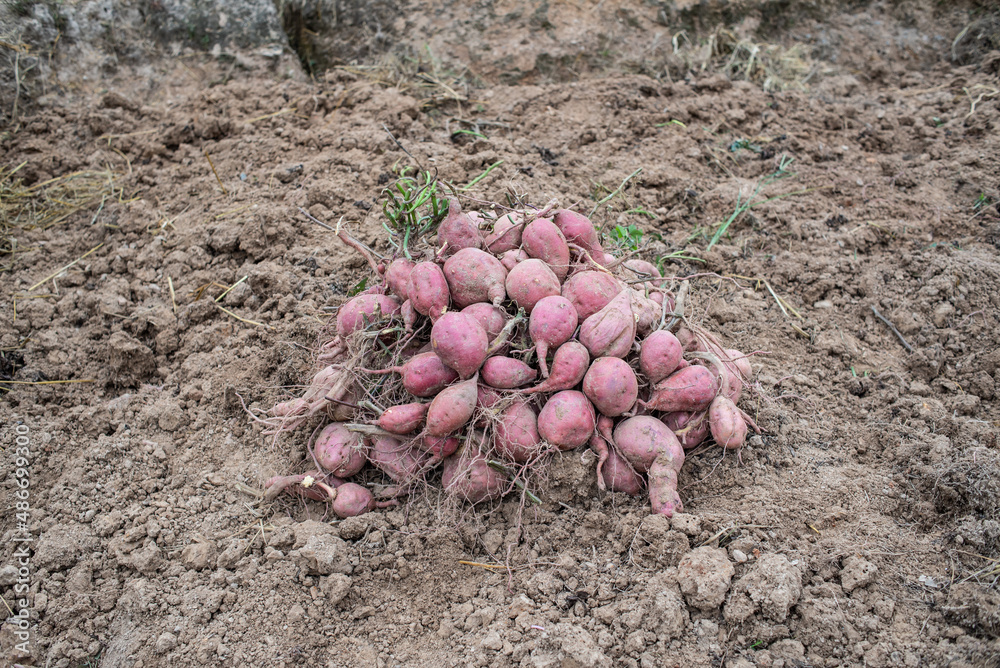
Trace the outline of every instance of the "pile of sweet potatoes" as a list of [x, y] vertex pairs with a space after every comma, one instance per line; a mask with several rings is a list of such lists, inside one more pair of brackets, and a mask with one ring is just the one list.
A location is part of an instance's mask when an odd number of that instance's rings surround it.
[[[438, 466], [445, 491], [474, 503], [498, 498], [523, 483], [509, 477], [557, 451], [591, 447], [598, 455], [597, 478], [600, 489], [648, 495], [654, 512], [669, 516], [682, 507], [676, 484], [686, 451], [709, 439], [725, 449], [740, 449], [753, 422], [736, 406], [753, 373], [747, 357], [683, 318], [685, 288], [675, 293], [652, 263], [606, 252], [590, 219], [567, 209], [509, 211], [501, 215], [463, 211], [454, 200], [437, 230], [437, 243], [420, 258], [413, 255], [369, 261], [376, 268], [375, 285], [347, 300], [336, 314], [335, 333], [321, 347], [319, 358], [325, 365], [300, 398], [276, 405], [265, 422], [275, 434], [313, 421], [319, 415], [330, 422], [310, 439], [311, 471], [306, 475], [277, 477], [267, 483], [270, 497], [284, 490], [327, 502], [341, 518], [363, 513], [435, 477]], [[369, 465], [378, 468], [395, 483], [377, 499], [368, 486], [345, 482]]]

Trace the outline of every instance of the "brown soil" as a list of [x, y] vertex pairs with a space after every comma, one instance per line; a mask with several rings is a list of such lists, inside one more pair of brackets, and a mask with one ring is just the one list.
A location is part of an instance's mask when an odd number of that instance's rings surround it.
[[[41, 100], [3, 141], [3, 161], [27, 187], [78, 171], [113, 171], [113, 188], [49, 229], [9, 229], [0, 291], [0, 374], [25, 384], [3, 385], [2, 461], [6, 471], [0, 594], [15, 606], [16, 438], [22, 424], [30, 441], [32, 655], [17, 655], [12, 623], [0, 632], [4, 661], [57, 666], [263, 665], [494, 666], [997, 666], [1000, 602], [994, 567], [1000, 557], [1000, 349], [1000, 104], [999, 53], [964, 54], [959, 66], [945, 52], [961, 25], [946, 16], [935, 43], [935, 15], [926, 9], [917, 28], [875, 7], [799, 31], [829, 58], [806, 90], [771, 91], [709, 72], [667, 79], [619, 70], [575, 78], [537, 76], [510, 86], [484, 77], [462, 102], [413, 87], [388, 87], [360, 73], [334, 69], [317, 81], [228, 66], [201, 54], [157, 61], [143, 74], [133, 71]], [[331, 312], [366, 269], [363, 260], [297, 212], [299, 206], [331, 224], [342, 217], [361, 240], [381, 248], [380, 195], [396, 164], [408, 162], [382, 125], [442, 179], [462, 184], [503, 160], [472, 192], [498, 202], [508, 190], [587, 209], [640, 167], [640, 177], [593, 218], [602, 225], [634, 224], [663, 236], [648, 249], [653, 257], [687, 247], [706, 262], [670, 261], [667, 272], [692, 278], [694, 317], [740, 350], [755, 351], [759, 385], [742, 403], [766, 430], [736, 456], [708, 446], [689, 455], [680, 479], [686, 513], [669, 521], [649, 515], [648, 502], [598, 492], [589, 453], [567, 452], [552, 464], [540, 509], [513, 499], [473, 512], [424, 496], [401, 508], [330, 523], [320, 504], [283, 501], [261, 506], [248, 491], [274, 474], [302, 470], [307, 429], [274, 443], [254, 428], [240, 404], [261, 411], [297, 393], [315, 370], [312, 349]], [[759, 197], [788, 196], [753, 207], [706, 253], [707, 236], [784, 158], [795, 160]], [[912, 353], [873, 310], [892, 322]], [[476, 128], [485, 138], [451, 133]]]

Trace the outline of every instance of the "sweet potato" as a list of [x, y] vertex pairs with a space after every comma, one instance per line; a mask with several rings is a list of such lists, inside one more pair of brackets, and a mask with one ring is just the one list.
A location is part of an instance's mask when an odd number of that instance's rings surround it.
[[556, 225], [551, 220], [544, 218], [537, 218], [525, 227], [522, 234], [522, 248], [531, 257], [544, 261], [550, 267], [561, 283], [568, 273], [570, 256], [566, 238]]
[[375, 438], [369, 453], [369, 461], [396, 482], [407, 483], [416, 479], [423, 471], [429, 458], [427, 454], [422, 452], [411, 443], [403, 443], [396, 439], [386, 436], [380, 436]]
[[636, 321], [631, 308], [629, 291], [622, 291], [602, 309], [585, 320], [580, 328], [579, 339], [594, 358], [607, 356], [614, 357], [625, 357], [631, 349], [634, 342], [636, 331]]
[[596, 417], [593, 406], [582, 392], [571, 390], [564, 390], [551, 396], [543, 407], [538, 417], [538, 432], [542, 439], [561, 450], [566, 450], [578, 447], [588, 442], [596, 427]]
[[[662, 275], [656, 266], [647, 261], [633, 258], [622, 263], [627, 272], [628, 280], [638, 280], [654, 278], [660, 279]], [[642, 284], [634, 284], [638, 287], [662, 287], [667, 284], [667, 280], [652, 280]]]
[[683, 462], [683, 449], [672, 431], [661, 421], [649, 415], [642, 415], [629, 418], [621, 422], [615, 427], [613, 435], [614, 443], [627, 461], [640, 473], [648, 471], [651, 464], [659, 457], [666, 457]]
[[462, 212], [459, 201], [454, 199], [449, 201], [449, 211], [438, 227], [438, 245], [441, 250], [440, 254], [446, 257], [450, 256], [465, 248], [482, 248], [482, 239], [478, 225], [477, 218]]
[[632, 309], [636, 319], [636, 331], [639, 336], [645, 336], [654, 330], [659, 326], [662, 319], [662, 305], [647, 297], [641, 290], [630, 289], [631, 303]]
[[522, 249], [514, 249], [503, 253], [500, 257], [501, 263], [509, 273], [518, 263], [531, 258]]
[[489, 302], [498, 307], [506, 297], [505, 283], [507, 275], [507, 271], [498, 259], [491, 254], [475, 248], [464, 248], [452, 255], [444, 264], [443, 271], [447, 280], [452, 301], [458, 309], [480, 302]]
[[554, 212], [552, 222], [562, 233], [567, 242], [583, 248], [596, 261], [601, 262], [603, 255], [603, 249], [599, 241], [597, 231], [593, 224], [586, 216], [567, 209], [559, 209]]
[[544, 261], [537, 259], [528, 259], [517, 264], [508, 273], [506, 281], [506, 291], [511, 300], [530, 314], [536, 303], [545, 297], [561, 294], [559, 280], [551, 268]]
[[626, 412], [634, 405], [638, 395], [638, 382], [634, 372], [627, 362], [617, 357], [602, 357], [594, 360], [584, 378], [582, 388], [584, 393], [602, 415], [610, 417], [616, 417]]
[[481, 375], [484, 383], [492, 387], [502, 389], [513, 389], [531, 382], [537, 377], [538, 371], [532, 368], [522, 361], [514, 358], [499, 356], [487, 358], [481, 369]]
[[418, 312], [414, 309], [411, 301], [407, 299], [401, 306], [400, 312], [404, 325], [406, 331], [409, 332], [413, 330], [419, 316]]
[[680, 467], [675, 467], [673, 462], [667, 458], [661, 457], [655, 460], [648, 469], [648, 489], [653, 513], [670, 517], [677, 512], [681, 512], [683, 508], [677, 488], [677, 474]]
[[359, 472], [367, 460], [361, 445], [359, 434], [349, 431], [341, 422], [335, 422], [328, 425], [321, 431], [314, 444], [313, 449], [316, 461], [323, 468], [338, 477], [344, 478], [352, 476]]
[[605, 307], [616, 296], [626, 288], [625, 284], [610, 274], [603, 271], [589, 270], [575, 273], [567, 279], [561, 288], [561, 295], [572, 303], [581, 321], [585, 320]]
[[616, 447], [610, 445], [607, 459], [602, 469], [603, 480], [606, 488], [611, 491], [623, 492], [633, 496], [640, 496], [646, 487], [642, 475], [638, 473], [618, 451]]
[[725, 349], [726, 359], [734, 364], [737, 368], [744, 381], [749, 382], [753, 377], [753, 369], [750, 362], [750, 358], [739, 351], [734, 349]]
[[496, 406], [502, 399], [501, 394], [494, 389], [485, 385], [481, 384], [477, 388], [477, 408], [482, 408], [487, 409]]
[[680, 343], [673, 334], [665, 330], [659, 330], [651, 333], [644, 339], [640, 346], [639, 361], [640, 369], [650, 383], [654, 385], [674, 372], [677, 368], [683, 356], [683, 349]]
[[494, 428], [494, 446], [498, 453], [508, 459], [518, 462], [524, 462], [528, 461], [538, 454], [541, 448], [536, 415], [534, 411], [526, 401], [521, 400], [515, 402], [504, 410]]
[[409, 300], [409, 295], [408, 291], [410, 274], [416, 263], [406, 258], [397, 258], [388, 265], [385, 275], [385, 281], [388, 286], [389, 291], [404, 301]]
[[416, 447], [432, 456], [429, 463], [434, 464], [450, 456], [456, 452], [460, 444], [458, 439], [452, 436], [440, 437], [426, 435], [415, 441]]
[[444, 364], [458, 372], [460, 378], [467, 379], [477, 372], [485, 360], [489, 343], [486, 332], [475, 317], [464, 313], [452, 311], [441, 316], [434, 324], [431, 331], [431, 344], [434, 351], [441, 359]]
[[474, 504], [499, 498], [504, 494], [508, 485], [507, 477], [488, 466], [486, 456], [475, 445], [468, 445], [443, 461], [442, 485], [446, 492]]
[[568, 341], [558, 348], [553, 358], [549, 377], [542, 383], [532, 388], [524, 390], [524, 394], [531, 394], [541, 392], [554, 392], [562, 390], [567, 390], [577, 385], [584, 377], [590, 365], [590, 356], [585, 346], [575, 341]]
[[340, 518], [354, 517], [373, 510], [376, 506], [375, 499], [372, 493], [368, 489], [357, 484], [348, 482], [336, 488], [336, 494], [331, 505], [333, 512]]
[[335, 496], [335, 488], [344, 485], [345, 481], [330, 475], [317, 471], [309, 471], [304, 474], [271, 477], [264, 483], [264, 501], [272, 501], [282, 492], [318, 501], [326, 501]]
[[413, 309], [419, 313], [429, 317], [433, 323], [446, 311], [450, 302], [450, 294], [447, 280], [441, 268], [433, 262], [420, 262], [415, 265], [410, 273], [407, 291]]
[[478, 375], [469, 379], [444, 389], [433, 399], [428, 408], [426, 419], [426, 435], [440, 437], [445, 436], [459, 429], [467, 423], [473, 414], [477, 400], [477, 385]]
[[708, 413], [704, 410], [697, 412], [674, 412], [663, 415], [662, 420], [674, 433], [681, 445], [686, 450], [691, 449], [702, 443], [709, 433]]
[[395, 298], [378, 294], [364, 294], [352, 298], [338, 309], [336, 322], [338, 337], [346, 338], [356, 331], [363, 328], [368, 324], [375, 322], [384, 317], [398, 313], [400, 309], [400, 302]]
[[578, 323], [577, 313], [571, 302], [562, 296], [552, 295], [538, 301], [531, 313], [529, 321], [529, 334], [535, 346], [539, 366], [543, 377], [548, 377], [547, 355], [550, 348], [559, 346], [568, 341], [575, 331]]
[[487, 337], [491, 342], [500, 333], [507, 321], [507, 313], [503, 309], [484, 302], [468, 305], [460, 311], [463, 313], [474, 317], [480, 324], [487, 333]]
[[650, 398], [644, 405], [647, 409], [669, 412], [681, 411], [694, 412], [707, 408], [718, 392], [719, 387], [716, 375], [701, 365], [693, 364], [675, 372], [655, 385]]
[[708, 411], [708, 421], [712, 435], [717, 444], [726, 449], [738, 449], [743, 446], [747, 433], [747, 425], [736, 405], [726, 396], [720, 395], [713, 400]]
[[428, 408], [428, 404], [418, 403], [408, 403], [388, 408], [377, 420], [377, 426], [384, 430], [395, 434], [404, 435], [413, 432], [423, 424]]
[[484, 247], [496, 256], [520, 247], [521, 243], [523, 227], [523, 216], [518, 213], [509, 213], [498, 218], [494, 224], [492, 232], [484, 238]]
[[425, 352], [416, 355], [409, 359], [405, 364], [385, 370], [374, 372], [379, 373], [395, 372], [401, 374], [404, 388], [411, 394], [417, 397], [424, 398], [434, 396], [448, 385], [458, 379], [458, 373], [444, 364], [435, 352]]

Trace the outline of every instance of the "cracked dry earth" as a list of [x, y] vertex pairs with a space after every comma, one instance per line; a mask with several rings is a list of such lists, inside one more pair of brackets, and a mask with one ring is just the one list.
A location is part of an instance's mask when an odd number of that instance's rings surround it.
[[[22, 231], [0, 286], [3, 377], [30, 382], [79, 378], [87, 383], [4, 385], [1, 433], [4, 471], [15, 471], [18, 428], [31, 440], [31, 655], [17, 654], [14, 624], [0, 631], [4, 661], [43, 666], [283, 665], [460, 666], [996, 666], [1000, 595], [985, 571], [1000, 554], [998, 425], [1000, 420], [1000, 214], [997, 210], [1000, 100], [984, 97], [972, 112], [963, 88], [998, 85], [997, 58], [959, 67], [944, 60], [919, 69], [888, 62], [878, 83], [845, 71], [827, 73], [804, 91], [770, 92], [708, 73], [670, 82], [634, 74], [476, 89], [476, 104], [436, 103], [337, 69], [313, 83], [250, 70], [218, 85], [220, 64], [204, 56], [156, 63], [157, 78], [120, 79], [32, 109], [1, 149], [26, 186], [78, 171], [113, 171], [114, 192], [50, 228]], [[705, 262], [669, 261], [665, 272], [691, 278], [694, 316], [735, 348], [754, 350], [758, 387], [742, 402], [764, 428], [737, 456], [708, 446], [689, 454], [679, 481], [686, 512], [671, 519], [650, 515], [647, 501], [597, 491], [592, 454], [567, 451], [551, 461], [538, 508], [511, 498], [487, 508], [454, 507], [429, 494], [398, 508], [332, 522], [319, 504], [284, 500], [261, 506], [250, 492], [273, 474], [304, 470], [306, 432], [274, 442], [254, 429], [240, 403], [261, 411], [296, 394], [315, 370], [312, 349], [331, 314], [365, 270], [363, 260], [297, 212], [301, 206], [323, 222], [343, 218], [361, 240], [384, 251], [379, 195], [403, 155], [382, 125], [441, 178], [461, 185], [503, 160], [471, 193], [495, 201], [511, 186], [535, 202], [585, 203], [642, 167], [626, 194], [593, 216], [600, 225], [633, 224], [662, 236], [649, 247], [653, 256], [687, 247]], [[798, 193], [753, 207], [710, 252], [693, 232], [724, 219], [784, 157], [791, 158], [790, 176], [766, 187], [765, 196]], [[15, 475], [4, 479], [0, 594], [15, 601]], [[458, 117], [482, 121], [485, 138], [450, 134]], [[95, 250], [34, 290], [37, 281]], [[909, 351], [871, 308], [896, 326]]]

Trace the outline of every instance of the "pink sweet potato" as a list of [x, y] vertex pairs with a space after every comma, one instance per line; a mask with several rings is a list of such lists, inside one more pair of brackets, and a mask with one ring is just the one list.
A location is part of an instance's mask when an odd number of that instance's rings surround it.
[[500, 257], [501, 264], [510, 272], [517, 264], [525, 260], [530, 259], [526, 252], [520, 249], [514, 249], [503, 253]]
[[617, 357], [602, 357], [594, 360], [584, 378], [582, 388], [584, 393], [602, 415], [610, 417], [615, 417], [623, 414], [635, 404], [638, 394], [638, 382], [634, 372], [627, 362]]
[[374, 373], [384, 373], [393, 372], [401, 374], [404, 388], [412, 395], [423, 398], [434, 396], [448, 385], [458, 379], [458, 373], [444, 364], [435, 352], [425, 352], [416, 355], [409, 359], [404, 365]]
[[403, 321], [405, 329], [408, 332], [412, 331], [420, 314], [414, 309], [411, 301], [407, 299], [402, 305], [400, 311]]
[[543, 383], [524, 391], [525, 395], [541, 392], [553, 392], [570, 389], [580, 383], [584, 377], [590, 365], [590, 356], [585, 346], [575, 341], [568, 341], [558, 348], [553, 358], [549, 377]]
[[705, 367], [695, 364], [678, 370], [655, 385], [649, 400], [645, 404], [645, 408], [666, 412], [684, 411], [695, 412], [707, 408], [718, 392], [719, 386], [715, 375]]
[[415, 265], [410, 273], [407, 291], [413, 309], [419, 313], [429, 317], [433, 323], [446, 311], [450, 302], [450, 294], [447, 280], [441, 268], [433, 262], [420, 262]]
[[537, 303], [546, 296], [560, 295], [560, 285], [559, 280], [551, 268], [544, 261], [537, 259], [528, 259], [517, 264], [508, 273], [506, 281], [506, 291], [511, 300], [529, 314]]
[[494, 431], [495, 439], [494, 446], [498, 453], [508, 459], [518, 462], [527, 462], [540, 452], [541, 446], [537, 423], [537, 417], [534, 411], [526, 401], [517, 401], [512, 404], [501, 414]]
[[556, 225], [551, 220], [544, 218], [537, 218], [524, 228], [522, 235], [522, 247], [529, 256], [544, 261], [551, 268], [561, 283], [568, 273], [570, 256], [566, 238]]
[[568, 341], [575, 331], [578, 324], [578, 319], [576, 311], [571, 302], [562, 296], [554, 295], [545, 297], [538, 301], [531, 313], [529, 321], [529, 334], [535, 345], [539, 365], [543, 377], [548, 377], [547, 355], [550, 348], [557, 347]]
[[389, 291], [404, 301], [409, 299], [408, 289], [410, 274], [415, 264], [414, 262], [405, 258], [397, 258], [388, 265], [385, 275], [385, 281], [388, 286]]
[[396, 482], [407, 483], [416, 479], [423, 471], [427, 463], [428, 456], [410, 443], [403, 443], [392, 437], [380, 436], [375, 438], [369, 453], [369, 461]]
[[282, 492], [312, 500], [327, 501], [337, 493], [333, 490], [346, 482], [329, 474], [316, 471], [309, 471], [304, 474], [271, 477], [264, 483], [264, 501], [272, 501]]
[[518, 213], [509, 213], [497, 219], [490, 234], [484, 238], [484, 247], [496, 256], [520, 247], [521, 243], [523, 227], [523, 216]]
[[636, 331], [639, 336], [645, 336], [651, 332], [659, 326], [662, 319], [662, 305], [647, 297], [642, 291], [631, 289], [629, 291], [631, 298], [631, 306], [636, 319]]
[[498, 307], [506, 297], [505, 283], [507, 275], [507, 271], [498, 259], [491, 254], [475, 248], [465, 248], [458, 251], [444, 263], [443, 271], [447, 280], [452, 300], [458, 309], [480, 302], [489, 302]]
[[487, 333], [487, 337], [491, 342], [500, 333], [507, 321], [507, 313], [503, 309], [484, 302], [468, 305], [460, 311], [463, 313], [472, 316], [477, 320]]
[[531, 382], [537, 377], [538, 371], [532, 368], [522, 361], [514, 358], [499, 356], [487, 358], [482, 367], [481, 374], [483, 382], [492, 387], [502, 389], [513, 389]]
[[633, 496], [640, 496], [646, 487], [642, 475], [638, 473], [618, 451], [616, 447], [611, 446], [608, 453], [608, 457], [602, 470], [605, 487], [611, 491], [623, 492]]
[[559, 228], [567, 242], [580, 247], [587, 251], [595, 261], [601, 262], [603, 255], [603, 249], [599, 241], [597, 231], [593, 224], [586, 216], [567, 209], [559, 209], [554, 212], [553, 221], [554, 225]]
[[648, 473], [648, 481], [649, 495], [653, 513], [671, 517], [674, 513], [681, 512], [683, 508], [677, 488], [678, 484], [677, 477], [679, 466], [675, 467], [672, 461], [663, 457], [659, 457], [650, 465]]
[[494, 389], [485, 385], [481, 384], [477, 387], [477, 408], [487, 409], [496, 406], [502, 399], [501, 394]]
[[475, 317], [461, 312], [450, 311], [441, 316], [434, 324], [431, 331], [431, 344], [434, 351], [441, 359], [444, 364], [458, 372], [460, 378], [467, 379], [477, 372], [485, 360], [489, 343], [486, 332]]
[[674, 412], [663, 415], [662, 420], [674, 433], [680, 443], [685, 450], [691, 449], [702, 443], [709, 433], [709, 427], [707, 410], [697, 412]]
[[504, 475], [488, 466], [486, 456], [476, 446], [468, 445], [443, 461], [442, 486], [446, 492], [474, 504], [499, 498], [503, 495], [508, 486], [508, 480]]
[[[662, 275], [655, 265], [647, 261], [639, 259], [629, 259], [624, 262], [623, 266], [626, 270], [627, 280], [640, 280], [652, 278], [660, 278]], [[661, 287], [666, 285], [667, 281], [663, 280], [658, 281], [654, 280], [641, 284], [634, 284], [638, 287]]]
[[542, 439], [561, 450], [566, 450], [578, 447], [588, 442], [596, 427], [596, 415], [592, 404], [582, 392], [571, 390], [564, 390], [551, 396], [543, 407], [538, 417], [538, 432]]
[[354, 483], [345, 483], [337, 488], [331, 507], [334, 513], [341, 518], [354, 517], [373, 510], [376, 506], [373, 494], [366, 488]]
[[569, 300], [576, 310], [581, 321], [585, 320], [605, 307], [616, 296], [626, 288], [625, 284], [610, 274], [603, 271], [589, 270], [575, 273], [567, 279], [561, 288], [561, 295]]
[[426, 435], [440, 437], [445, 436], [459, 429], [467, 423], [473, 414], [477, 400], [477, 375], [472, 378], [444, 389], [433, 399], [428, 408], [426, 419]]
[[377, 294], [363, 294], [353, 298], [341, 306], [338, 310], [336, 323], [338, 336], [345, 339], [357, 330], [364, 328], [366, 324], [375, 322], [386, 316], [392, 315], [400, 311], [400, 302], [393, 297]]
[[683, 355], [683, 349], [680, 343], [673, 334], [665, 330], [658, 330], [649, 334], [641, 344], [639, 356], [640, 369], [650, 383], [655, 384], [673, 373], [678, 367]]
[[747, 425], [736, 405], [724, 395], [720, 395], [713, 400], [708, 411], [708, 421], [712, 435], [717, 444], [726, 449], [738, 449], [743, 446], [747, 433]]
[[352, 476], [359, 472], [367, 460], [358, 434], [350, 431], [341, 422], [335, 422], [328, 425], [321, 431], [314, 444], [313, 449], [316, 461], [323, 468], [338, 477], [344, 478]]
[[377, 426], [386, 431], [396, 434], [403, 435], [408, 434], [418, 429], [423, 423], [427, 413], [428, 404], [416, 403], [408, 403], [388, 408], [377, 420]]
[[460, 444], [459, 440], [453, 436], [439, 437], [426, 435], [415, 441], [416, 447], [425, 452], [429, 453], [431, 457], [430, 463], [434, 464], [450, 456], [456, 452]]
[[739, 351], [734, 349], [725, 349], [726, 359], [736, 366], [743, 381], [748, 382], [753, 379], [753, 369], [750, 362], [750, 358]]
[[642, 415], [629, 418], [619, 423], [614, 430], [614, 443], [624, 457], [637, 472], [647, 472], [651, 464], [659, 457], [665, 457], [683, 462], [684, 455], [682, 447], [673, 433], [663, 422], [649, 415]]
[[625, 357], [632, 348], [636, 332], [636, 321], [631, 307], [629, 291], [624, 291], [613, 299], [602, 309], [585, 320], [581, 326], [579, 336], [580, 342], [585, 345], [593, 357]]
[[454, 199], [449, 202], [449, 212], [438, 226], [438, 245], [443, 256], [447, 257], [452, 255], [464, 248], [482, 248], [482, 239], [478, 225], [477, 218], [462, 212], [460, 203]]

